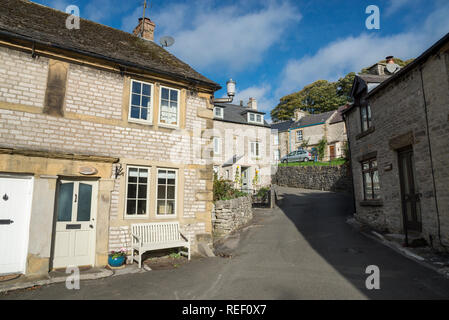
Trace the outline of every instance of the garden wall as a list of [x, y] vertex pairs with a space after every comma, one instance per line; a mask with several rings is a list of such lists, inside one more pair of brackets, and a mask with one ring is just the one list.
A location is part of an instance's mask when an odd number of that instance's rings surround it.
[[253, 218], [252, 207], [252, 196], [247, 196], [229, 200], [216, 201], [212, 213], [213, 230], [214, 236], [219, 237], [229, 234], [248, 223]]
[[294, 166], [278, 167], [276, 174], [272, 178], [272, 183], [281, 186], [316, 190], [340, 192], [346, 192], [352, 194], [353, 190], [352, 177], [350, 166], [345, 164], [340, 166]]

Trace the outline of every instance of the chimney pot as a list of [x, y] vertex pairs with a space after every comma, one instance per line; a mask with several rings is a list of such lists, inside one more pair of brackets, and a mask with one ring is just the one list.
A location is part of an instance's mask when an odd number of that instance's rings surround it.
[[395, 63], [394, 60], [394, 56], [388, 56], [387, 58], [386, 56], [387, 63], [390, 64], [394, 64]]
[[[140, 36], [144, 39], [152, 41], [154, 41], [154, 31], [156, 26], [154, 22], [153, 22], [148, 18], [142, 19], [144, 18], [139, 18], [139, 22], [135, 29], [133, 30], [133, 34], [136, 36]], [[142, 22], [143, 24], [143, 29], [142, 26]]]

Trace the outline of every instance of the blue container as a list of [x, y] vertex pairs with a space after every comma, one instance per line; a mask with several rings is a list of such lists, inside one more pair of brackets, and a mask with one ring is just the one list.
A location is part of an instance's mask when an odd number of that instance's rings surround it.
[[125, 261], [125, 257], [123, 256], [115, 258], [112, 258], [110, 255], [108, 258], [108, 264], [112, 267], [119, 267], [123, 265]]

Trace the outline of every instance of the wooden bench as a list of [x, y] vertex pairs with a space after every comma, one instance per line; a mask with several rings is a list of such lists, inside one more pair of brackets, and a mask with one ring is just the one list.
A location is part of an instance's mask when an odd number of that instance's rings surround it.
[[[179, 222], [163, 222], [159, 223], [155, 223], [131, 224], [132, 250], [132, 256], [131, 254], [132, 261], [137, 260], [141, 269], [142, 264], [142, 255], [146, 252], [156, 250], [182, 247], [187, 248], [188, 252], [180, 252], [183, 254], [187, 255], [189, 261], [191, 253], [189, 240], [184, 236], [181, 233], [179, 229]], [[134, 250], [138, 251], [138, 256], [134, 255]]]

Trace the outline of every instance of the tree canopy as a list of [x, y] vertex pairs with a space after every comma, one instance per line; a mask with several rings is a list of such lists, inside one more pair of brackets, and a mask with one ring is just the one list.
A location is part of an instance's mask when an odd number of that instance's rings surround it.
[[[338, 109], [341, 106], [351, 101], [350, 93], [356, 73], [352, 72], [334, 82], [330, 82], [326, 80], [319, 80], [306, 86], [301, 90], [283, 97], [280, 99], [280, 103], [271, 111], [271, 116], [274, 121], [279, 121], [288, 120], [292, 118], [296, 109], [300, 109], [310, 113], [321, 113]], [[405, 61], [394, 57], [394, 62], [403, 67], [413, 61], [413, 59]], [[368, 68], [364, 68], [359, 74], [364, 74], [368, 73]], [[383, 64], [387, 61], [385, 60], [378, 62]]]

